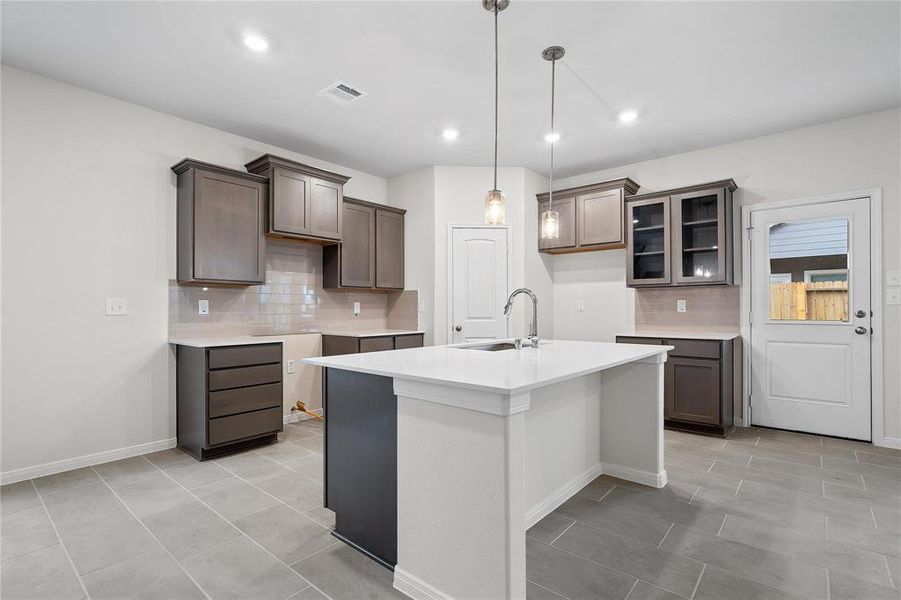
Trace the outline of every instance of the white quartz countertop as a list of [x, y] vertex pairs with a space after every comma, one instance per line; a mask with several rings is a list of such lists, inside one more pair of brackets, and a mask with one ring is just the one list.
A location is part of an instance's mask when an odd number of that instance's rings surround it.
[[716, 340], [721, 341], [734, 339], [739, 337], [741, 333], [735, 332], [676, 331], [672, 330], [651, 330], [645, 331], [640, 331], [622, 332], [615, 334], [619, 336], [640, 337], [683, 339]]
[[243, 336], [217, 337], [200, 337], [170, 338], [168, 343], [176, 345], [181, 345], [201, 348], [243, 345], [250, 345], [272, 343], [280, 343], [285, 341], [285, 337], [273, 336], [258, 336], [247, 335]]
[[541, 342], [539, 348], [512, 349], [493, 352], [462, 348], [471, 344], [429, 347], [324, 357], [307, 358], [302, 361], [307, 364], [397, 378], [493, 392], [514, 393], [526, 391], [586, 374], [653, 357], [664, 358], [671, 346], [637, 345], [602, 342], [549, 340]]
[[424, 334], [423, 330], [384, 329], [382, 330], [350, 331], [346, 330], [326, 330], [322, 331], [322, 335], [363, 338], [368, 337], [377, 337], [392, 336], [409, 335]]

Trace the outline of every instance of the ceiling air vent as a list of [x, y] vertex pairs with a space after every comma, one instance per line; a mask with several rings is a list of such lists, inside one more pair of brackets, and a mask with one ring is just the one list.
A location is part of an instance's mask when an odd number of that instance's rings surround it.
[[339, 105], [346, 105], [366, 95], [366, 93], [355, 88], [344, 82], [339, 81], [317, 92], [317, 95]]

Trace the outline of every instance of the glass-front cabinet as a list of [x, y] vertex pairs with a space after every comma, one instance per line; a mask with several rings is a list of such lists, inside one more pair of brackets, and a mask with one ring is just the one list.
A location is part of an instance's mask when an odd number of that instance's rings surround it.
[[737, 187], [732, 179], [706, 184], [627, 197], [627, 284], [631, 287], [733, 284], [733, 226], [732, 193]]
[[671, 282], [670, 271], [670, 197], [659, 198], [629, 202], [627, 214], [628, 237], [627, 266], [627, 283], [631, 286], [654, 285], [667, 285]]

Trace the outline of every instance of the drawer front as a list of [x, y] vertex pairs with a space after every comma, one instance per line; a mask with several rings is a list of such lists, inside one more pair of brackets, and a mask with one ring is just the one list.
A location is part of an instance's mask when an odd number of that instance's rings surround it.
[[670, 351], [670, 356], [675, 356], [718, 359], [720, 358], [721, 343], [719, 341], [701, 340], [675, 339], [668, 339], [665, 344], [674, 346], [674, 350]]
[[282, 429], [282, 407], [274, 407], [253, 412], [217, 418], [209, 420], [208, 429], [209, 433], [208, 438], [210, 446], [233, 442], [279, 431]]
[[616, 343], [642, 344], [647, 345], [664, 345], [664, 340], [659, 338], [629, 337], [631, 336], [616, 336]]
[[273, 344], [247, 345], [209, 349], [208, 360], [210, 369], [216, 369], [281, 362], [282, 358], [282, 350], [280, 342]]
[[359, 343], [360, 353], [381, 351], [394, 349], [394, 337], [390, 336], [388, 337], [381, 337], [361, 338]]
[[423, 347], [423, 334], [419, 334], [415, 335], [410, 335], [396, 336], [394, 345], [395, 349], [416, 348]]
[[281, 382], [258, 386], [218, 391], [209, 393], [209, 417], [214, 418], [262, 409], [281, 406], [283, 398]]
[[282, 368], [281, 363], [276, 364], [234, 368], [209, 372], [209, 392], [223, 389], [252, 386], [273, 383], [280, 383], [282, 379]]

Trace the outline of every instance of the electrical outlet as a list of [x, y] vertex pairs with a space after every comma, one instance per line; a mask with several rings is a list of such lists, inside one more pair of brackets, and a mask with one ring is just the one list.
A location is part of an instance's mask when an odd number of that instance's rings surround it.
[[354, 302], [353, 305], [353, 312], [354, 316], [359, 316], [361, 311], [360, 302]]
[[286, 373], [289, 374], [294, 374], [296, 371], [296, 367], [295, 360], [290, 360], [286, 361]]
[[584, 312], [584, 301], [582, 300], [578, 300], [577, 305], [577, 312]]
[[897, 286], [893, 286], [886, 289], [886, 304], [892, 306], [897, 306], [901, 305], [901, 287]]
[[198, 302], [198, 314], [203, 315], [209, 315], [209, 300], [205, 299], [200, 299]]
[[122, 316], [127, 315], [127, 300], [123, 298], [106, 298], [106, 316]]
[[901, 271], [886, 271], [886, 279], [885, 286], [901, 286]]
[[677, 312], [683, 313], [687, 311], [687, 305], [686, 300], [677, 300]]

